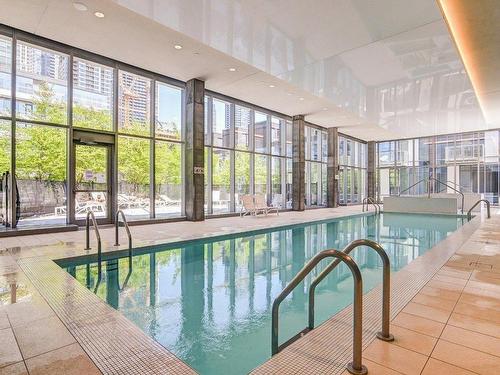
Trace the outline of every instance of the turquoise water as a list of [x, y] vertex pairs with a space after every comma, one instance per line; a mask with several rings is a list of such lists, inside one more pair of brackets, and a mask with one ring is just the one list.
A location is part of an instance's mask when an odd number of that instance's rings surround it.
[[[395, 214], [384, 214], [377, 216], [356, 216], [323, 222], [218, 238], [214, 240], [192, 241], [181, 245], [138, 250], [132, 261], [132, 272], [128, 276], [129, 258], [105, 260], [103, 267], [104, 275], [97, 289], [97, 295], [109, 304], [120, 311], [146, 333], [186, 362], [201, 374], [244, 374], [270, 358], [271, 327], [271, 306], [274, 298], [312, 256], [322, 250], [329, 248], [340, 249], [354, 239], [369, 238], [380, 242], [390, 256], [392, 269], [397, 270], [408, 264], [462, 225], [462, 218], [451, 216]], [[352, 302], [352, 280], [346, 266], [339, 266], [318, 288], [316, 295], [316, 320], [319, 324]], [[324, 261], [280, 306], [280, 342], [284, 342], [307, 325], [307, 288], [313, 278], [328, 262]], [[359, 248], [352, 253], [362, 271], [365, 292], [381, 282], [381, 264], [376, 252], [364, 248]], [[94, 291], [97, 278], [96, 263], [79, 262], [60, 264], [79, 281]]]

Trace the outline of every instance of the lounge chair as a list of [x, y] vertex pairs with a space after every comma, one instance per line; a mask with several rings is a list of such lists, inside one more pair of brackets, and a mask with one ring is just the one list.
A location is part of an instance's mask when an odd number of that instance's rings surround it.
[[265, 195], [257, 194], [254, 199], [255, 203], [255, 209], [263, 211], [266, 215], [269, 213], [275, 211], [279, 216], [279, 208], [277, 207], [272, 206], [268, 206], [265, 198]]
[[256, 208], [253, 195], [242, 195], [241, 198], [241, 202], [242, 206], [241, 208], [240, 215], [241, 217], [247, 215], [255, 216], [260, 212], [265, 214], [265, 210], [260, 209], [256, 209]]

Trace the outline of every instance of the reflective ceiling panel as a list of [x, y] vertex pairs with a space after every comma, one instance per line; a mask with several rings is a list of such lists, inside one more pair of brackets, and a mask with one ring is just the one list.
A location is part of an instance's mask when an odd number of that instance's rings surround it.
[[[316, 0], [312, 2], [297, 0], [82, 0], [88, 7], [88, 12], [78, 12], [69, 0], [0, 0], [0, 22], [55, 40], [182, 80], [202, 78], [209, 89], [289, 115], [305, 114], [308, 121], [327, 127], [339, 127], [341, 132], [367, 140], [380, 140], [498, 128], [498, 122], [483, 119], [482, 113], [490, 102], [489, 119], [498, 110], [499, 92], [493, 81], [498, 58], [491, 63], [492, 52], [483, 55], [483, 61], [490, 59], [490, 64], [481, 87], [487, 88], [480, 96], [480, 105], [439, 6], [435, 0]], [[481, 26], [495, 28], [495, 23], [487, 19], [488, 14], [498, 14], [491, 9], [476, 9], [474, 15], [483, 20], [462, 31], [475, 36], [468, 44], [480, 45], [484, 33], [471, 33]], [[457, 15], [471, 13], [470, 9], [454, 8]], [[106, 16], [99, 20], [92, 14], [101, 10]], [[440, 0], [450, 4], [464, 2], [468, 0]], [[180, 52], [172, 48], [177, 42], [184, 46]], [[481, 4], [493, 4], [496, 0], [481, 0]], [[236, 72], [229, 72], [230, 67], [236, 67]], [[488, 43], [499, 41], [490, 38]]]

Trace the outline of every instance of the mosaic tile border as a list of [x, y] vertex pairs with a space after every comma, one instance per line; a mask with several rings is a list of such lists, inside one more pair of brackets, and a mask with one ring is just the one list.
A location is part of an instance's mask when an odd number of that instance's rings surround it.
[[36, 257], [20, 259], [18, 264], [42, 296], [103, 374], [135, 375], [140, 374], [197, 374], [194, 370], [158, 343], [145, 334], [124, 316], [102, 301], [49, 259]]

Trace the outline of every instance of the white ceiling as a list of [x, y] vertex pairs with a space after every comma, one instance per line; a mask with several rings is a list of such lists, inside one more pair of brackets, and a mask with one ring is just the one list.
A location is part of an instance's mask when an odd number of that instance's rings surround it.
[[[0, 0], [0, 22], [30, 32], [185, 81], [194, 78], [204, 79], [209, 89], [290, 115], [305, 114], [307, 120], [327, 127], [338, 126], [341, 132], [367, 140], [378, 140], [486, 129], [500, 126], [484, 121], [471, 85], [435, 0], [316, 0], [312, 2], [297, 0], [81, 0], [88, 8], [87, 12], [76, 11], [71, 0]], [[99, 19], [92, 14], [96, 11], [102, 11], [106, 17]], [[174, 50], [173, 44], [182, 44], [183, 50]], [[229, 72], [229, 67], [237, 67], [237, 72]]]

